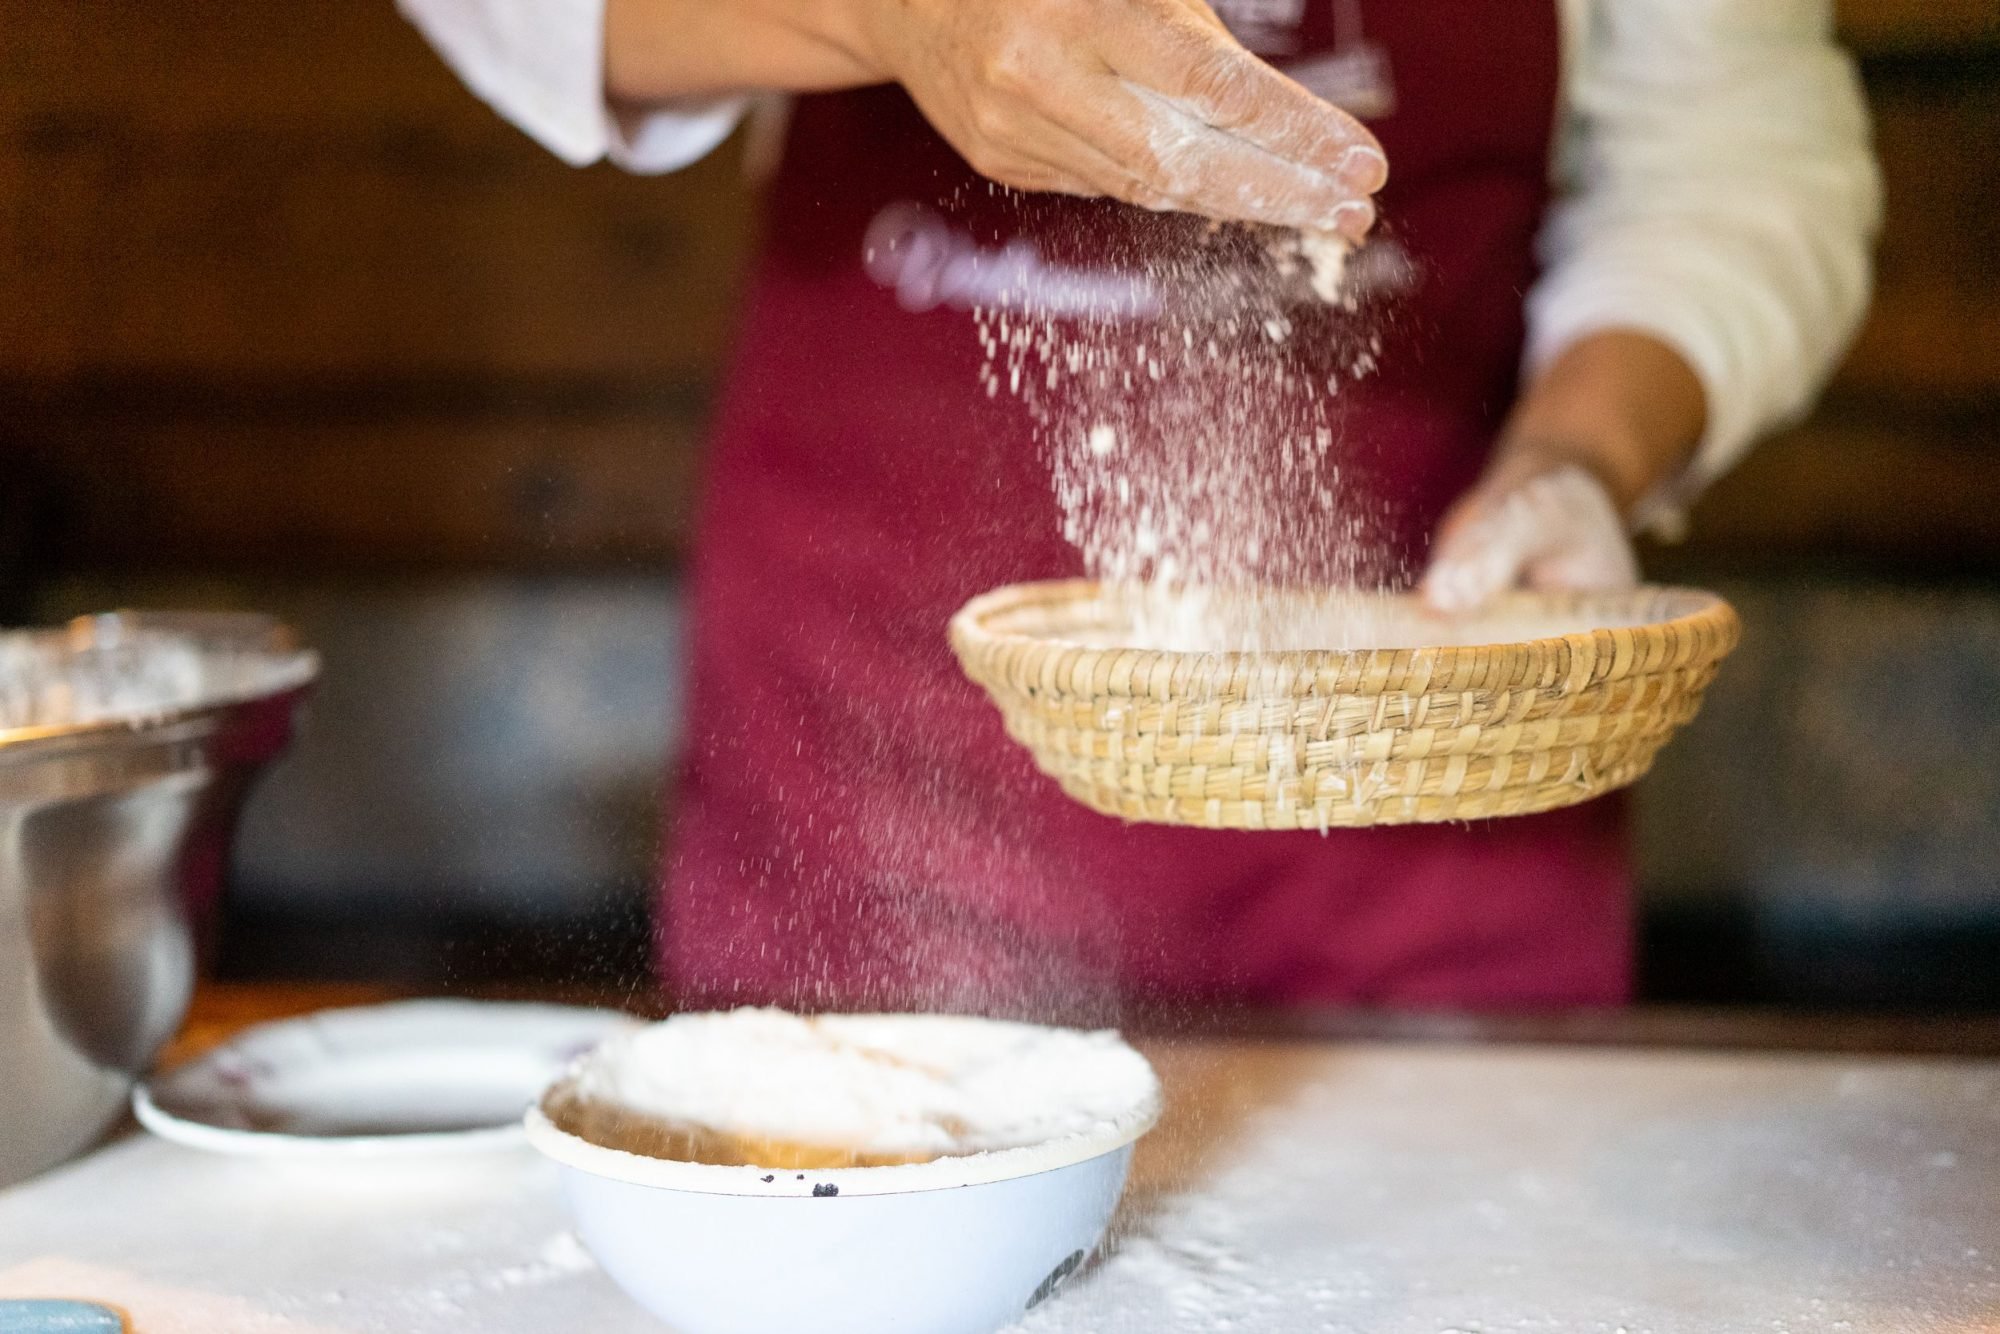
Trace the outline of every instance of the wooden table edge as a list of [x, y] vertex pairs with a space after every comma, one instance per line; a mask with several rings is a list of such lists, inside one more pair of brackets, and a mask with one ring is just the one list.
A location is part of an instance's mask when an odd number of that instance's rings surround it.
[[[1220, 1040], [1560, 1046], [2000, 1058], [2000, 1014], [1831, 1013], [1755, 1008], [1636, 1006], [1554, 1012], [1482, 1013], [1321, 1009], [1283, 1012], [1224, 1006], [1200, 1011], [1135, 1008], [1122, 1025], [1137, 1037]], [[208, 982], [198, 986], [183, 1029], [162, 1055], [161, 1064], [173, 1064], [211, 1048], [250, 1025], [338, 1007], [373, 1004], [431, 994], [385, 984]], [[671, 1008], [658, 993], [616, 993], [573, 988], [522, 987], [447, 993], [475, 999], [530, 1000], [606, 1006], [657, 1018]]]

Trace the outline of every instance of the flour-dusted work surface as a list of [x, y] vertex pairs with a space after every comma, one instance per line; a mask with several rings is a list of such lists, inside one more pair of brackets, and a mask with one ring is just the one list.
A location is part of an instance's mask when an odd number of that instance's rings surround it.
[[1201, 1048], [1158, 1054], [1172, 1109], [1133, 1183], [1121, 1252], [1030, 1329], [1111, 1334], [1156, 1330], [1385, 1334], [1688, 1334], [1977, 1331], [2000, 1330], [2000, 1063], [1498, 1049], [1316, 1048]]
[[[1498, 1334], [1504, 1331], [1664, 1334], [1983, 1331], [2000, 1327], [2000, 1063], [1356, 1045], [1192, 1043], [1151, 1048], [1168, 1090], [1169, 1117], [1142, 1145], [1116, 1251], [1027, 1319], [1032, 1334], [1123, 1334], [1163, 1330], [1274, 1334]], [[321, 1166], [221, 1158], [139, 1137], [0, 1196], [0, 1296], [94, 1297], [126, 1308], [136, 1334], [433, 1334], [587, 1329], [612, 1334], [660, 1329], [612, 1288], [567, 1231], [550, 1168], [510, 1150], [421, 1166], [402, 1161]]]
[[524, 1147], [417, 1163], [401, 1158], [332, 1162], [243, 1158], [210, 1154], [141, 1135], [0, 1197], [0, 1297], [87, 1296], [125, 1310], [132, 1334], [458, 1334], [468, 1331], [643, 1331], [655, 1328], [601, 1276], [568, 1229], [551, 1169]]

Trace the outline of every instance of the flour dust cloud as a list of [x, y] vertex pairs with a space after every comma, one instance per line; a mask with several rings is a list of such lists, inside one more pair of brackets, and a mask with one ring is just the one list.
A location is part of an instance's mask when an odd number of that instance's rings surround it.
[[1362, 305], [1340, 283], [1344, 249], [1326, 239], [1201, 224], [1192, 219], [1120, 213], [1098, 221], [1121, 232], [1116, 264], [1124, 284], [1102, 283], [1103, 298], [1090, 308], [1046, 300], [1030, 278], [978, 314], [986, 392], [1016, 398], [1031, 416], [1046, 456], [1063, 530], [1092, 578], [1142, 591], [1140, 642], [1187, 649], [1258, 649], [1278, 641], [1287, 602], [1262, 590], [1372, 587], [1391, 577], [1377, 537], [1381, 517], [1350, 477], [1340, 408], [1343, 389], [1373, 372], [1382, 343]]

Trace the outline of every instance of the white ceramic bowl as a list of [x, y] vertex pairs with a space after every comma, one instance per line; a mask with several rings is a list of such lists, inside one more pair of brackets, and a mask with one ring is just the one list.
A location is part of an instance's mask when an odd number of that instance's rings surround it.
[[805, 1171], [699, 1164], [640, 1156], [603, 1147], [561, 1130], [536, 1106], [525, 1119], [529, 1142], [560, 1165], [564, 1191], [585, 1247], [634, 1300], [682, 1334], [886, 1334], [988, 1334], [1020, 1318], [1079, 1269], [1101, 1241], [1124, 1185], [1135, 1141], [1158, 1120], [1157, 1092], [1095, 1130], [1034, 1145], [909, 1165]]

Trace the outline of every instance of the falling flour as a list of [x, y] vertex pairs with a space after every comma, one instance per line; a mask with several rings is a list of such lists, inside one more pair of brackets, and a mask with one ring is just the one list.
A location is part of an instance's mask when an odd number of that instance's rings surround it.
[[1289, 628], [1288, 613], [1261, 590], [1377, 587], [1402, 573], [1384, 553], [1382, 508], [1345, 473], [1352, 453], [1342, 431], [1341, 391], [1374, 371], [1382, 339], [1346, 281], [1348, 243], [1338, 235], [1221, 226], [1127, 212], [1105, 223], [1137, 299], [1092, 311], [1053, 313], [1029, 284], [978, 315], [988, 394], [1017, 397], [1032, 416], [1048, 462], [1063, 535], [1079, 551], [1086, 574], [1110, 586], [1141, 591], [1134, 634], [1190, 647], [1251, 650], [1269, 647]]
[[1351, 243], [1344, 237], [1331, 231], [1304, 230], [1298, 233], [1297, 249], [1309, 272], [1312, 291], [1322, 301], [1330, 305], [1339, 302], [1343, 296], [1347, 263], [1351, 253]]
[[684, 1014], [609, 1041], [573, 1071], [550, 1113], [565, 1129], [602, 1144], [658, 1157], [788, 1168], [889, 1165], [1021, 1147], [1092, 1132], [1157, 1099], [1157, 1083], [1148, 1063], [1115, 1034], [938, 1015], [834, 1015], [806, 1018], [771, 1008]]

